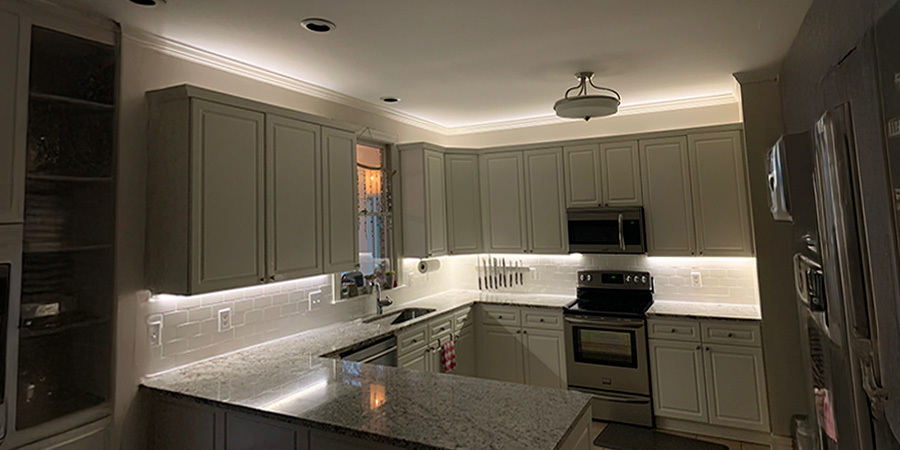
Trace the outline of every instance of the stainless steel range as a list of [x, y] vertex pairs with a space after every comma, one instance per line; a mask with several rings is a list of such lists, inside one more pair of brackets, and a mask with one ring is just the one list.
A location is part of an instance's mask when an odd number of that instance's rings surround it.
[[593, 394], [593, 417], [598, 420], [628, 423], [652, 427], [653, 423], [648, 360], [645, 313], [653, 303], [653, 281], [648, 272], [608, 271], [580, 271], [578, 275], [577, 300], [567, 306], [564, 312], [566, 339], [568, 388]]

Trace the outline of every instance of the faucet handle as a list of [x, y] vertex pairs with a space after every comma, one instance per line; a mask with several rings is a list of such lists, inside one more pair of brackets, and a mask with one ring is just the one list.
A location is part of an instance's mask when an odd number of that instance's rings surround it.
[[390, 306], [393, 304], [393, 300], [387, 295], [383, 296], [385, 297], [379, 302], [384, 306]]

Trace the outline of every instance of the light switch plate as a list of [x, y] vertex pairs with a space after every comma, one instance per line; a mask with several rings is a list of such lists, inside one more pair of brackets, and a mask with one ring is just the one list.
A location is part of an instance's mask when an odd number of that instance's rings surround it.
[[701, 273], [699, 272], [691, 272], [691, 283], [692, 287], [702, 287], [702, 282]]
[[309, 297], [309, 309], [312, 310], [316, 309], [322, 306], [323, 302], [322, 297], [322, 291], [320, 290], [310, 292]]
[[162, 324], [161, 320], [152, 320], [148, 322], [148, 330], [149, 346], [157, 346], [161, 345], [161, 332]]
[[218, 311], [218, 331], [221, 332], [229, 330], [232, 326], [231, 315], [231, 308], [223, 308]]

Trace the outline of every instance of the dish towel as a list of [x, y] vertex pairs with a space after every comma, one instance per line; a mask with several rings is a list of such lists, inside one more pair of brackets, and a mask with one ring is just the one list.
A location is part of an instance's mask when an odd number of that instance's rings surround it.
[[456, 367], [455, 358], [455, 346], [453, 340], [449, 339], [448, 341], [442, 344], [442, 349], [441, 356], [442, 366], [443, 372], [447, 373], [452, 371]]

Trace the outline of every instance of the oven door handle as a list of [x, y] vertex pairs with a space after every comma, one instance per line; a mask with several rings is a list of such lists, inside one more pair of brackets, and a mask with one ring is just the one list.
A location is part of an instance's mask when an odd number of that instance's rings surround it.
[[585, 320], [586, 319], [579, 319], [567, 317], [564, 317], [565, 322], [582, 325], [602, 326], [601, 325], [618, 327], [622, 328], [637, 329], [644, 327], [643, 321], [623, 321], [609, 320], [601, 318]]
[[621, 212], [618, 215], [618, 229], [619, 245], [622, 251], [626, 250], [623, 226], [624, 216]]
[[592, 395], [596, 398], [601, 400], [619, 403], [638, 404], [645, 404], [650, 403], [650, 398], [641, 396], [621, 395], [621, 396], [606, 392], [602, 392], [590, 389], [575, 387], [569, 387], [569, 390], [572, 390]]

